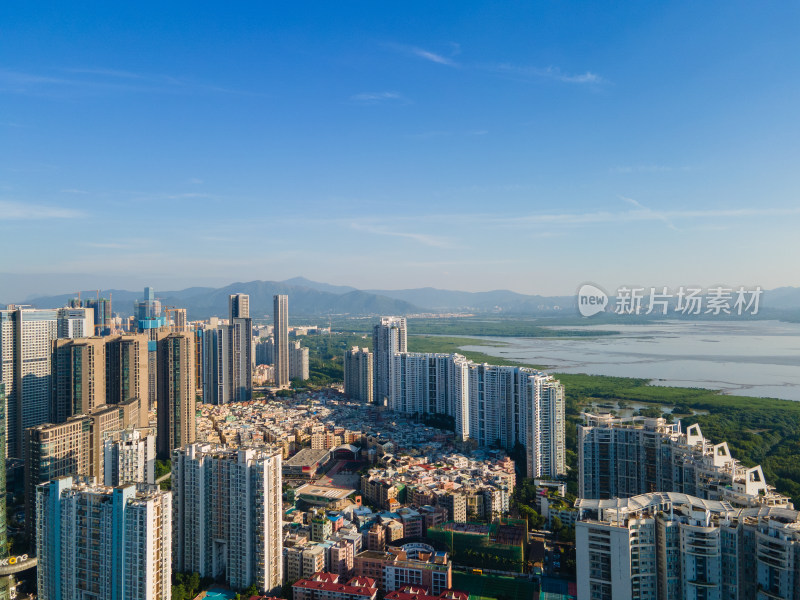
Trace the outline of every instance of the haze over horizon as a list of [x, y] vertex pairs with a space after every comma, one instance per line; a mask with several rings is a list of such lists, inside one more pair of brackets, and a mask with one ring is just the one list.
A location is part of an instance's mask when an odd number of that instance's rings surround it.
[[170, 289], [264, 279], [279, 281], [296, 276], [364, 289], [438, 288], [471, 291], [508, 289], [527, 294], [572, 295], [583, 282], [595, 282], [611, 290], [621, 285], [694, 285], [797, 286], [798, 204], [800, 49], [796, 28], [800, 7], [730, 3], [607, 6], [474, 3], [452, 6], [359, 3], [314, 5], [313, 13], [290, 5], [251, 6], [240, 10], [192, 3], [63, 6], [7, 2], [0, 80], [0, 146], [1, 300], [81, 288]]

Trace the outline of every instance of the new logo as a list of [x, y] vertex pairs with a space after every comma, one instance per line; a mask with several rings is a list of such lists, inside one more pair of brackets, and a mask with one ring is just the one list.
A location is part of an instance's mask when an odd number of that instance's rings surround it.
[[603, 311], [606, 307], [608, 303], [608, 296], [603, 290], [591, 284], [583, 284], [578, 291], [578, 308], [581, 315], [585, 317], [590, 317]]

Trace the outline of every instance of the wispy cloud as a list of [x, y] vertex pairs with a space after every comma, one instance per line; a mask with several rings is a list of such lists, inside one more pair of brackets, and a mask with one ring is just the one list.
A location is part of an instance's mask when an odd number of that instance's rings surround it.
[[667, 216], [662, 213], [657, 212], [647, 207], [646, 207], [636, 200], [628, 197], [620, 196], [622, 200], [632, 205], [641, 211], [650, 214], [657, 219], [662, 221], [670, 228], [674, 230], [678, 229]]
[[529, 259], [525, 256], [520, 258], [507, 258], [492, 260], [477, 260], [473, 259], [432, 261], [431, 260], [419, 261], [407, 261], [400, 263], [403, 266], [418, 268], [445, 267], [460, 266], [474, 266], [481, 265], [485, 266], [492, 265], [512, 264], [529, 263]]
[[118, 69], [100, 68], [65, 68], [64, 71], [68, 73], [112, 77], [127, 79], [146, 79], [148, 76], [142, 74]]
[[609, 83], [606, 79], [597, 74], [590, 71], [586, 71], [582, 73], [568, 73], [556, 66], [540, 67], [514, 65], [506, 63], [491, 65], [483, 65], [484, 69], [528, 79], [548, 79], [564, 83], [597, 85]]
[[[598, 225], [628, 224], [634, 222], [660, 221], [674, 224], [681, 221], [691, 221], [692, 229], [700, 225], [699, 221], [711, 221], [714, 226], [725, 226], [720, 221], [750, 220], [758, 218], [790, 217], [800, 217], [800, 207], [786, 208], [762, 208], [675, 210], [661, 211], [643, 207], [639, 202], [624, 199], [635, 206], [635, 210], [546, 213], [533, 214], [460, 213], [456, 214], [414, 214], [392, 217], [392, 224], [409, 229], [425, 226], [439, 228], [456, 227], [459, 231], [469, 227], [495, 228], [504, 227], [513, 229], [522, 228], [528, 230], [533, 225], [560, 227], [587, 227]], [[377, 228], [390, 227], [379, 220], [371, 220], [368, 226]]]
[[113, 241], [86, 241], [80, 242], [80, 245], [85, 247], [103, 249], [116, 250], [123, 250], [147, 248], [151, 248], [159, 243], [157, 239], [141, 237], [134, 237], [132, 238], [116, 239]]
[[452, 132], [446, 131], [435, 130], [431, 131], [423, 132], [411, 134], [405, 134], [404, 137], [411, 139], [428, 139], [448, 136], [452, 135]]
[[453, 57], [461, 54], [461, 46], [456, 43], [450, 42], [451, 49], [450, 56], [413, 45], [393, 44], [385, 44], [386, 46], [399, 52], [445, 66], [472, 69], [501, 74], [523, 80], [529, 81], [535, 79], [555, 81], [568, 84], [598, 86], [610, 83], [607, 79], [596, 73], [588, 70], [581, 72], [567, 72], [556, 66], [549, 66], [545, 67], [516, 65], [504, 62], [498, 63], [469, 64], [455, 61]]
[[[461, 66], [455, 61], [449, 57], [415, 46], [399, 44], [385, 44], [389, 47], [397, 51], [429, 61], [438, 64], [453, 67]], [[460, 53], [460, 44], [451, 44], [454, 55]]]
[[169, 192], [155, 192], [151, 193], [145, 193], [137, 194], [132, 199], [135, 201], [140, 201], [144, 202], [151, 201], [176, 200], [200, 200], [207, 199], [212, 200], [218, 197], [211, 194], [196, 192], [173, 193]]
[[369, 92], [356, 94], [350, 97], [350, 101], [360, 104], [368, 104], [372, 105], [376, 104], [389, 102], [406, 104], [410, 103], [409, 100], [399, 93], [391, 91], [385, 91], [383, 92]]
[[660, 211], [645, 208], [629, 211], [603, 211], [580, 213], [563, 213], [522, 215], [518, 217], [500, 217], [496, 219], [489, 216], [481, 217], [488, 221], [492, 221], [496, 224], [504, 224], [512, 226], [528, 226], [532, 224], [547, 224], [571, 226], [616, 223], [625, 223], [645, 221], [663, 221], [671, 222], [679, 220], [714, 219], [747, 219], [763, 217], [794, 216], [800, 216], [800, 208], [758, 208], [736, 209], [682, 210]]
[[84, 217], [86, 215], [82, 211], [54, 206], [41, 205], [7, 201], [0, 201], [0, 221], [21, 220], [67, 219], [71, 219]]
[[440, 64], [450, 66], [456, 66], [456, 62], [451, 59], [435, 53], [416, 47], [411, 47], [410, 50], [413, 54], [421, 58]]
[[384, 227], [356, 222], [351, 222], [350, 227], [355, 230], [373, 234], [410, 239], [424, 245], [442, 248], [450, 248], [454, 246], [450, 241], [444, 238], [425, 234], [398, 231], [394, 231]]
[[201, 93], [199, 92], [255, 95], [250, 92], [223, 87], [164, 74], [135, 73], [123, 70], [107, 68], [62, 68], [43, 73], [26, 72], [9, 69], [0, 69], [0, 92], [46, 96], [72, 95], [105, 92], [152, 93]]

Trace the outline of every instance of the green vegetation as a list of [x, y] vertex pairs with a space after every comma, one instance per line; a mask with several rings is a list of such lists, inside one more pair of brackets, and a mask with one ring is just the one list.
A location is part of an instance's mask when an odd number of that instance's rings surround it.
[[[206, 591], [216, 582], [211, 578], [201, 578], [197, 572], [189, 573], [174, 572], [172, 577], [171, 600], [191, 600], [197, 596], [201, 591]], [[238, 593], [234, 596], [235, 600], [245, 599], [259, 594], [257, 586], [254, 582], [250, 587]]]
[[545, 525], [545, 519], [533, 508], [536, 504], [537, 489], [532, 478], [522, 478], [518, 483], [514, 490], [512, 498], [512, 505], [519, 513], [521, 518], [527, 519], [529, 529], [541, 530]]
[[[421, 419], [424, 424], [428, 426], [444, 430], [455, 431], [455, 420], [452, 416], [441, 414], [425, 413], [421, 415]], [[414, 418], [417, 418], [416, 414]]]
[[156, 479], [157, 479], [171, 472], [171, 463], [169, 459], [165, 460], [156, 460], [155, 471], [155, 475]]
[[[567, 426], [566, 431], [567, 462], [570, 470], [567, 480], [569, 494], [577, 494], [577, 428], [581, 414], [592, 402], [617, 403], [622, 408], [632, 403], [649, 404], [639, 413], [648, 416], [664, 415], [668, 420], [680, 418], [684, 428], [698, 422], [705, 436], [714, 441], [727, 441], [734, 457], [747, 466], [761, 464], [768, 482], [780, 492], [792, 497], [796, 505], [800, 505], [800, 408], [800, 402], [775, 399], [725, 395], [713, 390], [649, 385], [649, 380], [645, 379], [578, 374], [553, 373], [565, 385]], [[503, 345], [502, 342], [472, 338], [414, 334], [457, 333], [465, 335], [540, 336], [545, 332], [549, 335], [570, 336], [575, 332], [544, 330], [532, 321], [477, 319], [414, 319], [409, 321], [409, 351], [418, 352], [459, 353], [474, 361], [500, 365], [542, 367], [511, 361], [477, 352], [462, 351], [460, 347], [470, 345]], [[310, 348], [311, 385], [325, 385], [343, 380], [343, 356], [346, 349], [354, 345], [371, 347], [371, 333], [375, 319], [349, 319], [336, 324], [339, 328], [355, 333], [305, 336], [302, 343]], [[672, 415], [663, 409], [672, 407]], [[709, 414], [694, 414], [697, 410]]]
[[334, 333], [330, 335], [324, 334], [310, 335], [299, 338], [302, 345], [309, 348], [309, 380], [306, 384], [313, 387], [325, 386], [330, 384], [343, 382], [343, 366], [344, 354], [348, 348], [353, 346], [368, 347], [372, 345], [371, 334], [365, 338], [361, 335], [346, 333]]
[[251, 586], [242, 592], [235, 595], [234, 600], [245, 600], [253, 596], [257, 596], [259, 593], [258, 588], [254, 582]]
[[187, 573], [173, 572], [171, 594], [171, 600], [192, 600], [200, 591], [207, 590], [213, 583], [213, 579], [209, 578], [201, 578], [198, 573]]
[[284, 483], [282, 487], [282, 491], [286, 501], [291, 504], [294, 504], [295, 498], [295, 490], [288, 483]]
[[[800, 504], [800, 403], [787, 400], [724, 395], [714, 390], [647, 385], [649, 380], [641, 379], [573, 374], [553, 374], [565, 384], [566, 397], [568, 461], [573, 481], [576, 476], [577, 425], [580, 421], [579, 413], [593, 401], [648, 403], [655, 406], [644, 410], [649, 417], [664, 414], [663, 407], [674, 407], [672, 413], [681, 420], [684, 429], [693, 423], [699, 423], [705, 436], [715, 442], [727, 441], [733, 456], [747, 466], [761, 465], [768, 482], [780, 492], [792, 497], [794, 504]], [[703, 411], [709, 414], [693, 414], [693, 411]]]

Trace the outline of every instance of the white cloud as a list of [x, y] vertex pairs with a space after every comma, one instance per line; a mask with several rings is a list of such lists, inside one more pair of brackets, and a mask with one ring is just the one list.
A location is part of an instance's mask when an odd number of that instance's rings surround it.
[[581, 213], [565, 213], [530, 215], [524, 215], [514, 218], [509, 217], [496, 219], [495, 223], [504, 223], [508, 225], [523, 225], [527, 226], [532, 223], [570, 225], [584, 225], [614, 223], [625, 223], [641, 221], [663, 221], [670, 222], [674, 220], [689, 219], [720, 219], [724, 218], [733, 219], [800, 215], [800, 208], [774, 208], [686, 210], [659, 211], [644, 208], [635, 210], [620, 212], [604, 211]]
[[137, 73], [114, 69], [102, 68], [64, 68], [51, 70], [53, 74], [43, 73], [32, 73], [0, 68], [0, 90], [12, 93], [45, 96], [72, 95], [86, 93], [128, 92], [133, 93], [192, 93], [205, 92], [230, 94], [263, 95], [254, 93], [217, 86], [169, 75]]
[[0, 201], [0, 221], [17, 220], [69, 219], [85, 217], [85, 215], [82, 211], [54, 206], [41, 205], [7, 201]]
[[410, 51], [415, 55], [430, 61], [440, 64], [450, 66], [455, 66], [456, 64], [454, 61], [441, 55], [419, 48], [415, 47], [411, 47]]
[[626, 202], [641, 210], [651, 214], [656, 218], [661, 221], [665, 223], [668, 227], [677, 231], [677, 227], [669, 220], [669, 218], [662, 214], [652, 210], [650, 208], [646, 207], [634, 199], [620, 196], [621, 199]]
[[562, 71], [559, 67], [549, 66], [544, 68], [540, 67], [520, 66], [504, 63], [486, 66], [485, 68], [492, 71], [513, 75], [526, 78], [541, 79], [548, 79], [565, 83], [584, 84], [590, 84], [595, 85], [606, 84], [609, 82], [599, 75], [589, 71], [583, 73], [573, 74]]
[[350, 97], [351, 101], [362, 104], [377, 104], [383, 102], [408, 103], [410, 102], [403, 96], [397, 92], [389, 91], [385, 91], [383, 92], [369, 92], [356, 94]]
[[378, 235], [407, 238], [424, 245], [442, 248], [448, 248], [453, 247], [452, 243], [445, 238], [424, 234], [408, 232], [395, 231], [382, 227], [363, 223], [353, 222], [349, 224], [352, 229]]
[[[529, 214], [464, 213], [458, 214], [434, 214], [395, 216], [390, 220], [392, 224], [402, 223], [406, 230], [424, 226], [445, 227], [454, 227], [463, 233], [463, 228], [472, 226], [486, 228], [501, 227], [530, 229], [531, 225], [547, 225], [567, 227], [579, 227], [596, 225], [625, 224], [634, 222], [661, 221], [673, 224], [677, 221], [713, 221], [713, 225], [720, 226], [719, 220], [753, 219], [763, 217], [800, 217], [800, 208], [753, 208], [661, 211], [644, 207], [633, 199], [622, 198], [636, 207], [632, 211], [605, 211]], [[380, 229], [387, 220], [377, 217], [373, 219], [365, 217], [372, 227]]]
[[67, 68], [63, 70], [69, 73], [89, 75], [111, 77], [127, 79], [143, 79], [147, 77], [141, 74], [123, 70], [103, 68]]
[[446, 136], [450, 136], [452, 132], [446, 131], [435, 131], [430, 131], [413, 134], [407, 134], [403, 136], [411, 139], [427, 139]]
[[[458, 68], [459, 64], [450, 58], [419, 47], [399, 44], [387, 44], [387, 46], [404, 53], [421, 58], [428, 61], [447, 66]], [[453, 54], [458, 54], [460, 51], [460, 45], [453, 43], [450, 44], [453, 49]]]

